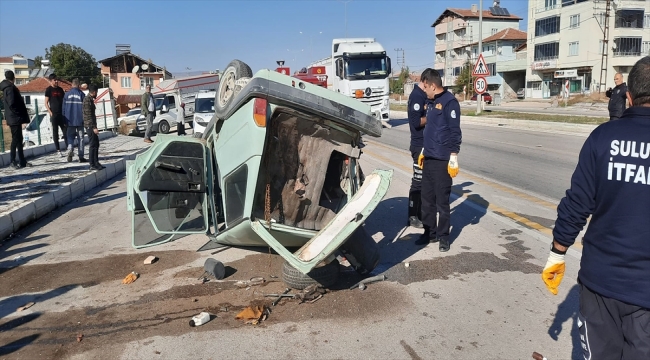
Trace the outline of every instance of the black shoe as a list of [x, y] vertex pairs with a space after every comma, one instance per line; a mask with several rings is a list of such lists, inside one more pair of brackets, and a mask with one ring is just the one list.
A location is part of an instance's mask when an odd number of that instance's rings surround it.
[[434, 243], [438, 241], [439, 240], [435, 237], [430, 237], [428, 234], [424, 233], [426, 234], [422, 234], [415, 242], [416, 245], [422, 246], [427, 245], [430, 243]]
[[17, 169], [29, 167], [32, 167], [32, 164], [28, 162], [24, 163], [26, 164], [18, 165]]
[[409, 226], [421, 229], [422, 227], [423, 229], [423, 223], [415, 216], [410, 216], [409, 219]]
[[82, 157], [80, 158], [79, 159], [79, 163], [87, 163], [88, 161], [88, 160]]
[[21, 168], [19, 164], [15, 162], [12, 162], [11, 165], [11, 167], [15, 169], [19, 169]]
[[97, 162], [95, 166], [96, 167], [98, 167], [100, 169], [104, 169], [107, 167], [105, 166], [104, 166]]
[[69, 152], [67, 156], [67, 162], [72, 162], [73, 154], [72, 152]]
[[92, 165], [91, 167], [90, 165], [90, 170], [95, 170], [99, 171], [104, 169], [104, 167], [97, 165]]
[[450, 249], [450, 245], [448, 240], [446, 239], [440, 239], [439, 242], [439, 251], [442, 252], [446, 252]]

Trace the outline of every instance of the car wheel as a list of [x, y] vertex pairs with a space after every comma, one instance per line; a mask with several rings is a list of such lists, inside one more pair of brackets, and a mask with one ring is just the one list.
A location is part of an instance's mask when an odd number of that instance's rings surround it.
[[285, 261], [282, 272], [283, 280], [289, 287], [300, 290], [304, 289], [310, 285], [319, 284], [325, 287], [329, 287], [337, 282], [340, 270], [338, 261], [335, 260], [327, 264], [319, 266], [313, 269], [307, 274], [303, 274], [302, 272], [295, 268]]
[[164, 134], [168, 134], [170, 130], [170, 127], [168, 122], [164, 120], [161, 120], [159, 123], [158, 128], [159, 132]]
[[235, 97], [240, 89], [237, 89], [236, 85], [236, 81], [242, 78], [252, 77], [252, 69], [246, 64], [239, 60], [233, 60], [227, 66], [220, 79], [219, 85], [214, 105], [215, 113], [217, 117], [223, 118], [227, 113]]

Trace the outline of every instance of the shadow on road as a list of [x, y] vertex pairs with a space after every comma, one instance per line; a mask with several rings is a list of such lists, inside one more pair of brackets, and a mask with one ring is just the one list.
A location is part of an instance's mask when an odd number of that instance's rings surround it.
[[[77, 287], [79, 285], [67, 285], [42, 293], [24, 294], [12, 296], [2, 300], [0, 300], [0, 320], [6, 316], [15, 312], [17, 308], [25, 305], [30, 302], [34, 302], [37, 304], [56, 297], [66, 293]], [[0, 332], [8, 330], [6, 328], [11, 321], [10, 322], [0, 325]], [[16, 322], [17, 320], [11, 320]], [[19, 324], [15, 326], [21, 325]]]
[[14, 341], [10, 343], [0, 346], [0, 356], [4, 356], [12, 353], [19, 350], [28, 345], [32, 343], [41, 336], [38, 334], [33, 334]]
[[572, 351], [572, 359], [578, 359], [582, 358], [581, 344], [579, 331], [577, 323], [579, 307], [579, 285], [575, 284], [571, 289], [562, 303], [558, 305], [554, 320], [548, 331], [549, 336], [554, 340], [557, 341], [563, 330], [563, 324], [570, 319], [572, 320], [570, 334], [572, 341], [573, 348]]

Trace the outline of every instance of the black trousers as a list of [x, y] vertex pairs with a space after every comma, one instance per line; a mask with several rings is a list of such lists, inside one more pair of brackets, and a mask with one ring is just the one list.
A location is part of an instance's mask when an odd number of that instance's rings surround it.
[[621, 359], [625, 360], [650, 359], [650, 310], [599, 295], [581, 284], [580, 289], [580, 309], [578, 321], [584, 359]]
[[[431, 158], [425, 158], [422, 179], [421, 199], [422, 205], [422, 221], [424, 225], [425, 233], [429, 232], [429, 237], [448, 240], [450, 229], [450, 196], [452, 183], [452, 179], [447, 170], [448, 160], [442, 160]], [[438, 219], [435, 218], [438, 214]]]
[[177, 126], [177, 135], [186, 135], [185, 127], [185, 123], [184, 122], [182, 123], [178, 123]]
[[421, 148], [417, 148], [411, 147], [410, 150], [412, 155], [413, 163], [413, 174], [409, 192], [409, 202], [408, 217], [416, 216], [420, 220], [422, 219], [421, 204], [422, 168], [421, 170], [418, 164], [418, 158], [421, 152]]
[[86, 130], [89, 140], [88, 147], [89, 145], [89, 159], [88, 159], [90, 166], [94, 166], [99, 165], [98, 159], [99, 139], [98, 134], [95, 134], [94, 129], [90, 127], [87, 127]]
[[19, 164], [21, 166], [25, 166], [26, 160], [24, 156], [23, 147], [23, 142], [22, 125], [11, 125], [10, 127], [12, 139], [10, 147], [10, 159], [11, 163], [16, 163], [16, 153], [18, 154]]
[[64, 138], [65, 148], [66, 150], [68, 146], [67, 135], [67, 127], [64, 119], [62, 114], [54, 114], [51, 118], [51, 123], [54, 143], [57, 151], [60, 151], [60, 143], [59, 128], [61, 129], [61, 133]]

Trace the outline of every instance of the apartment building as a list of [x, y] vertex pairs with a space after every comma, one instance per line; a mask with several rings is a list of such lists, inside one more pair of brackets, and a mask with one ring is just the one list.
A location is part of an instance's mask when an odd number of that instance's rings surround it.
[[[528, 67], [526, 77], [526, 96], [530, 98], [548, 98], [560, 95], [568, 79], [570, 93], [597, 92], [614, 86], [613, 78], [616, 72], [621, 72], [627, 81], [627, 75], [636, 61], [646, 55], [650, 55], [650, 0], [529, 0], [528, 43]], [[606, 19], [609, 25], [608, 43], [604, 41]], [[610, 7], [609, 17], [606, 16], [608, 3]], [[607, 56], [603, 58], [603, 51]], [[601, 72], [603, 85], [601, 86]]]
[[[477, 5], [472, 5], [470, 9], [447, 8], [436, 20], [432, 26], [435, 30], [435, 63], [434, 68], [440, 72], [445, 86], [453, 86], [466, 61], [471, 58], [471, 45], [479, 41], [479, 10]], [[496, 34], [508, 28], [519, 28], [520, 17], [509, 13], [506, 8], [501, 8], [497, 6], [483, 10], [482, 36], [485, 38]]]
[[6, 57], [0, 57], [0, 74], [1, 80], [4, 80], [4, 73], [6, 70], [10, 70], [14, 72], [15, 76], [15, 82], [16, 86], [25, 84], [29, 82], [30, 76], [31, 71], [35, 68], [34, 59], [28, 59], [19, 54], [14, 55]]

